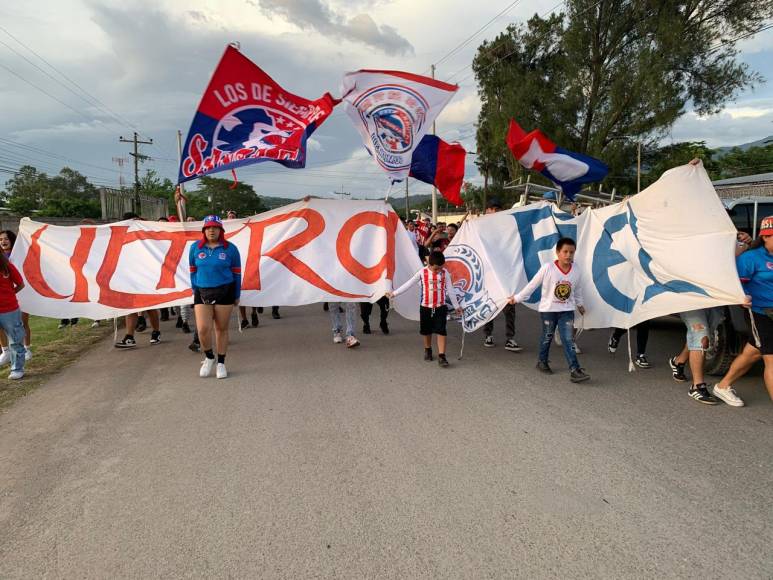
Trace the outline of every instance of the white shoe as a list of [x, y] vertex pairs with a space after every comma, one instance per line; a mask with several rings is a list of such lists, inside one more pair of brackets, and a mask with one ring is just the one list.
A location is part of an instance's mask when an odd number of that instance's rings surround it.
[[228, 373], [226, 367], [224, 363], [218, 363], [216, 369], [216, 378], [219, 379], [224, 379], [228, 377]]
[[738, 407], [744, 406], [744, 401], [739, 397], [737, 395], [733, 387], [731, 386], [725, 389], [717, 387], [719, 386], [715, 384], [712, 390], [714, 396], [720, 399], [727, 404], [731, 406]]
[[206, 378], [210, 376], [215, 366], [216, 360], [213, 358], [205, 358], [201, 365], [200, 374], [199, 372], [201, 378]]
[[96, 320], [92, 322], [91, 327], [92, 328], [96, 328], [100, 326], [100, 322], [97, 320]]
[[333, 337], [333, 341], [336, 345], [337, 344], [343, 343], [343, 338], [341, 333], [340, 332], [336, 332]]
[[26, 347], [25, 350], [25, 362], [26, 362], [30, 361], [33, 357], [33, 354], [30, 347]]
[[24, 372], [22, 371], [13, 371], [8, 375], [8, 379], [12, 380], [16, 380], [20, 379], [24, 377]]
[[4, 349], [0, 355], [0, 366], [3, 366], [10, 363], [11, 359], [11, 354], [10, 349]]
[[360, 345], [360, 341], [355, 337], [351, 335], [346, 337], [346, 344], [347, 348], [354, 348]]

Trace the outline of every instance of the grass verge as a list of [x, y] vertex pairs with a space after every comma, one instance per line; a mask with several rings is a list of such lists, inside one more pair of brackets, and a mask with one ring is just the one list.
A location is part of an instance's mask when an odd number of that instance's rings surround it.
[[0, 369], [0, 410], [6, 409], [17, 399], [27, 394], [55, 375], [78, 358], [84, 351], [113, 332], [112, 321], [103, 321], [101, 327], [91, 328], [92, 320], [82, 318], [76, 326], [58, 329], [59, 319], [30, 316], [33, 358], [25, 366], [25, 378], [13, 382], [6, 377], [10, 369], [8, 365]]

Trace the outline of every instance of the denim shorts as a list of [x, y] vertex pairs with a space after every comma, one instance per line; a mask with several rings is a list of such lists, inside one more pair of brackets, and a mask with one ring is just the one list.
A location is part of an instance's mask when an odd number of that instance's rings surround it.
[[[686, 339], [688, 350], [693, 351], [698, 351], [707, 350], [714, 340], [716, 330], [721, 323], [724, 317], [722, 308], [716, 307], [715, 308], [699, 309], [680, 313], [680, 316], [687, 328], [687, 332]], [[704, 349], [703, 341], [704, 337], [708, 339], [708, 344]]]

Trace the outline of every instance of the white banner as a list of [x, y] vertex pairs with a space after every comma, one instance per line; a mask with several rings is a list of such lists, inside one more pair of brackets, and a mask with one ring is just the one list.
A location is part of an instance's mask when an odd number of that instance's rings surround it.
[[458, 90], [457, 86], [419, 75], [397, 71], [362, 70], [345, 74], [342, 91], [345, 109], [361, 136], [365, 147], [392, 181], [400, 181], [408, 177], [413, 153], [437, 116]]
[[[241, 306], [300, 305], [319, 302], [374, 302], [394, 286], [402, 284], [422, 266], [413, 243], [392, 207], [382, 201], [344, 201], [312, 199], [248, 218], [224, 221], [227, 239], [239, 248], [242, 264]], [[23, 312], [58, 318], [84, 317], [102, 319], [147, 309], [192, 303], [188, 258], [188, 246], [201, 238], [201, 222], [182, 223], [123, 221], [107, 225], [66, 227], [43, 224], [25, 218], [21, 221], [19, 233], [11, 258], [27, 283], [18, 296]], [[418, 289], [399, 297], [394, 304], [399, 313], [408, 318], [418, 320]]]
[[[582, 321], [578, 315], [574, 324], [588, 328], [629, 327], [648, 319], [689, 310], [744, 302], [744, 294], [739, 281], [734, 258], [736, 231], [702, 166], [685, 165], [668, 171], [655, 183], [629, 200], [601, 209], [587, 210], [577, 217], [560, 211], [553, 204], [542, 202], [466, 221], [445, 252], [447, 263], [464, 310], [464, 329], [471, 332], [493, 318], [505, 305], [509, 297], [522, 289], [544, 263], [555, 260], [555, 244], [561, 236], [577, 240], [575, 263], [583, 274], [582, 287], [586, 311]], [[526, 305], [537, 309], [539, 289]]]

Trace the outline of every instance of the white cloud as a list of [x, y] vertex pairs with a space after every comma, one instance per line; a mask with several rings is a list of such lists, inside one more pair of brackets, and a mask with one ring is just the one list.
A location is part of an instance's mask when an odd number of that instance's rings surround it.
[[437, 120], [439, 124], [466, 125], [476, 121], [481, 107], [481, 102], [476, 92], [472, 92], [463, 96], [456, 96], [443, 111]]

